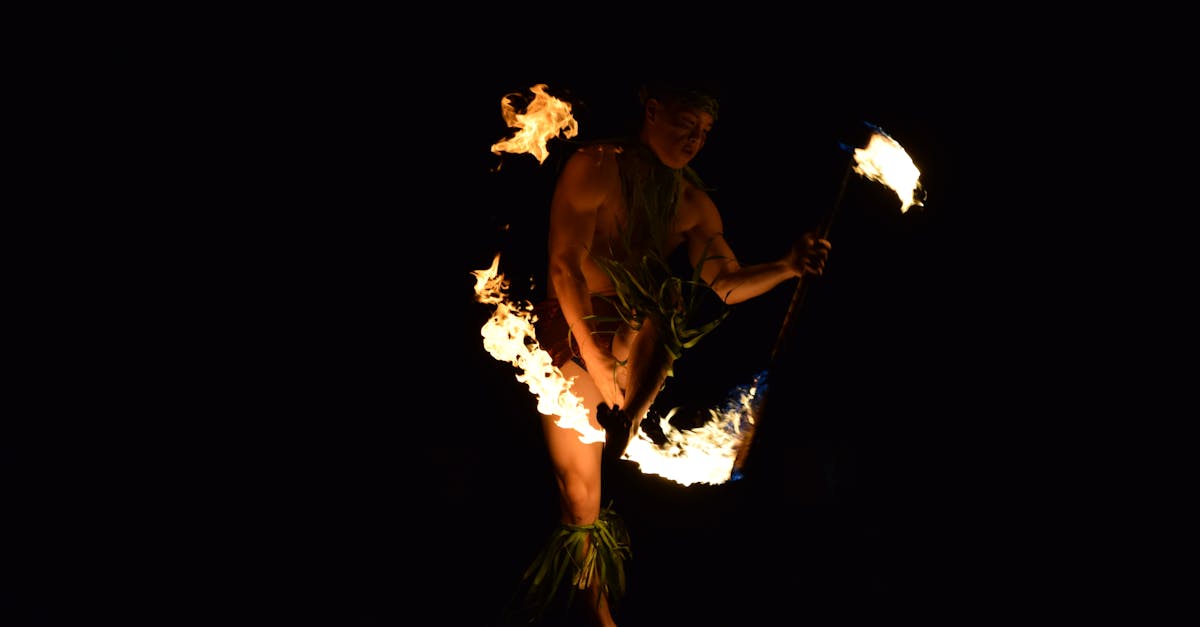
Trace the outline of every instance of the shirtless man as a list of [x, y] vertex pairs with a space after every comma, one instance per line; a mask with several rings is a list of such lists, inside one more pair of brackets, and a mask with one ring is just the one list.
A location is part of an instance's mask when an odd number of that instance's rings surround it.
[[616, 513], [601, 507], [602, 456], [620, 457], [670, 373], [675, 354], [661, 317], [637, 311], [637, 324], [628, 325], [605, 297], [619, 291], [611, 267], [634, 267], [648, 252], [663, 260], [682, 245], [693, 268], [700, 264], [700, 277], [727, 306], [764, 294], [782, 282], [807, 274], [822, 274], [831, 244], [807, 233], [779, 260], [742, 266], [723, 236], [722, 216], [689, 164], [703, 147], [717, 117], [717, 99], [702, 90], [656, 83], [642, 87], [643, 117], [638, 136], [611, 143], [583, 146], [567, 159], [557, 181], [550, 208], [547, 300], [537, 305], [539, 343], [550, 352], [565, 378], [574, 379], [572, 391], [582, 398], [594, 428], [602, 428], [599, 414], [614, 411], [625, 419], [616, 425], [606, 420], [607, 442], [581, 443], [578, 432], [556, 426], [557, 416], [543, 416], [544, 433], [561, 498], [562, 528], [578, 535], [568, 551], [597, 551], [596, 562], [575, 554], [573, 563], [608, 565], [607, 572], [574, 574], [571, 580], [590, 602], [589, 610], [596, 625], [615, 626], [610, 606], [619, 596], [621, 557], [629, 548], [623, 543], [615, 556], [596, 537], [627, 539]]

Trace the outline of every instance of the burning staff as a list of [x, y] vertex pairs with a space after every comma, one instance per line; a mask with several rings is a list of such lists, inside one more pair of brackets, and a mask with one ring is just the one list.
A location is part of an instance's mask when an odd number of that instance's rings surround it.
[[[550, 203], [546, 297], [532, 308], [538, 342], [552, 353], [551, 364], [573, 380], [571, 390], [584, 399], [583, 406], [604, 415], [588, 415], [606, 429], [604, 444], [586, 442], [553, 427], [563, 416], [543, 416], [545, 439], [560, 493], [562, 535], [571, 542], [552, 541], [529, 573], [534, 592], [553, 592], [563, 580], [554, 564], [564, 564], [573, 590], [586, 591], [596, 618], [607, 624], [610, 603], [620, 597], [623, 586], [620, 567], [628, 547], [613, 518], [604, 516], [600, 501], [603, 459], [629, 459], [629, 444], [672, 371], [675, 359], [724, 319], [725, 307], [762, 295], [784, 281], [809, 272], [821, 273], [829, 252], [828, 243], [802, 236], [784, 256], [762, 263], [742, 265], [723, 234], [723, 219], [704, 182], [689, 165], [701, 150], [717, 118], [717, 101], [712, 93], [695, 86], [645, 84], [641, 123], [634, 134], [580, 146], [561, 164]], [[666, 261], [676, 251], [685, 252], [695, 272], [691, 278], [674, 276]]]
[[[913, 206], [924, 206], [925, 191], [919, 180], [920, 172], [902, 146], [878, 126], [864, 122], [871, 133], [866, 146], [862, 148], [841, 144], [842, 149], [851, 153], [852, 158], [841, 180], [834, 204], [820, 225], [821, 237], [827, 239], [842, 202], [847, 184], [853, 172], [894, 190], [901, 202], [900, 212], [905, 213]], [[781, 351], [789, 342], [794, 325], [811, 284], [810, 276], [801, 276], [797, 284], [770, 356], [770, 364], [774, 365]], [[761, 403], [756, 406], [756, 418], [751, 421], [733, 463], [731, 478], [739, 478], [744, 468], [757, 426], [761, 419]]]

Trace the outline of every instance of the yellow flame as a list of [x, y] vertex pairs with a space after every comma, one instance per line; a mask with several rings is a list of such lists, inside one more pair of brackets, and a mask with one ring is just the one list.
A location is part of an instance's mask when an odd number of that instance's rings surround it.
[[514, 94], [507, 95], [501, 100], [502, 114], [508, 126], [520, 130], [509, 139], [498, 142], [491, 147], [491, 151], [496, 154], [506, 152], [518, 154], [531, 153], [542, 164], [548, 156], [547, 144], [548, 140], [561, 134], [565, 138], [574, 137], [578, 132], [578, 124], [571, 113], [571, 105], [546, 93], [547, 84], [536, 84], [529, 89], [536, 95], [526, 108], [525, 113], [518, 113], [513, 103]]
[[891, 137], [882, 133], [873, 133], [866, 148], [855, 148], [854, 155], [856, 165], [853, 171], [874, 181], [882, 183], [893, 190], [902, 202], [901, 212], [905, 213], [910, 207], [923, 205], [923, 201], [915, 196], [923, 190], [919, 181], [920, 172], [904, 149]]
[[757, 398], [758, 386], [740, 388], [736, 398], [732, 399], [723, 410], [709, 409], [710, 420], [696, 429], [682, 430], [673, 427], [669, 421], [675, 412], [674, 408], [658, 422], [668, 442], [661, 447], [639, 430], [637, 438], [630, 441], [623, 458], [638, 463], [641, 472], [661, 476], [686, 486], [696, 483], [715, 485], [726, 483], [730, 479], [737, 452], [747, 436], [743, 426], [753, 426], [753, 404]]
[[493, 314], [481, 329], [485, 349], [497, 360], [510, 363], [517, 369], [516, 379], [525, 384], [538, 400], [537, 410], [544, 415], [559, 416], [555, 423], [558, 427], [574, 429], [580, 433], [580, 440], [585, 443], [606, 441], [604, 431], [592, 427], [588, 419], [588, 410], [582, 405], [582, 399], [570, 391], [574, 380], [566, 378], [558, 368], [553, 365], [551, 356], [538, 344], [533, 323], [536, 319], [528, 302], [515, 303], [508, 297], [509, 281], [498, 271], [500, 255], [496, 254], [490, 268], [471, 272], [476, 278], [475, 293], [477, 302], [494, 306]]

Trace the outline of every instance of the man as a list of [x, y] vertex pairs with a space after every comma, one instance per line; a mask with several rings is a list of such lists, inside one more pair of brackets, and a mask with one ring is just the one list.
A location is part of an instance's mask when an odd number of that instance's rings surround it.
[[[575, 381], [571, 390], [582, 398], [593, 427], [607, 430], [606, 443], [581, 443], [578, 432], [556, 426], [557, 416], [543, 416], [545, 438], [560, 493], [562, 524], [528, 572], [537, 603], [548, 601], [564, 581], [587, 598], [587, 609], [596, 625], [615, 626], [612, 605], [623, 593], [623, 560], [629, 555], [628, 536], [614, 511], [601, 507], [601, 470], [603, 457], [619, 458], [670, 374], [674, 360], [689, 346], [720, 323], [721, 315], [710, 315], [695, 324], [696, 289], [723, 308], [763, 294], [783, 282], [806, 274], [821, 275], [830, 251], [829, 242], [806, 233], [781, 259], [742, 266], [724, 237], [721, 214], [689, 163], [697, 156], [718, 117], [717, 99], [705, 90], [670, 84], [647, 84], [642, 88], [643, 114], [637, 137], [580, 147], [562, 166], [551, 201], [548, 247], [549, 258], [547, 299], [536, 306], [538, 342], [550, 352], [564, 376]], [[682, 246], [698, 280], [682, 280], [669, 276], [670, 257]]]

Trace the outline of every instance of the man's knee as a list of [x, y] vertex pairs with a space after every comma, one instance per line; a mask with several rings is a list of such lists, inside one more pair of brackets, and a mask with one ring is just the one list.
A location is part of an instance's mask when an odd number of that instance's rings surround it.
[[564, 481], [562, 487], [562, 494], [567, 515], [571, 518], [570, 523], [580, 525], [593, 523], [598, 516], [600, 508], [599, 487], [590, 485], [589, 482], [575, 480], [577, 481]]

